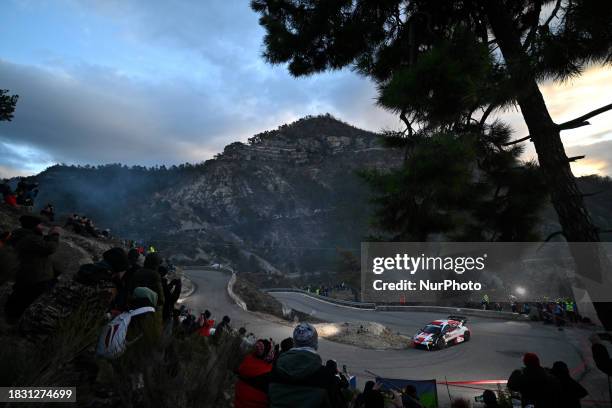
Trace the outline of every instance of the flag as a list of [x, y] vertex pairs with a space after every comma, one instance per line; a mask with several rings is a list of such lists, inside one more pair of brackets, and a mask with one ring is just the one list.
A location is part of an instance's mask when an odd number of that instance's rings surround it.
[[381, 390], [388, 390], [403, 391], [408, 384], [412, 385], [416, 388], [417, 394], [422, 405], [427, 408], [438, 408], [437, 389], [436, 380], [414, 380], [394, 379], [377, 377], [376, 382], [381, 383]]

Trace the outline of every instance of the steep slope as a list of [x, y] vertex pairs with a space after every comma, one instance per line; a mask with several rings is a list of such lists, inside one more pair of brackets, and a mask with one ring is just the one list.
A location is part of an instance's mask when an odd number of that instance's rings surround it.
[[399, 164], [401, 158], [380, 146], [378, 135], [352, 127], [327, 115], [302, 119], [292, 124], [254, 136], [246, 143], [231, 143], [214, 159], [199, 165], [175, 168], [131, 169], [117, 165], [98, 168], [75, 168], [57, 166], [40, 174], [37, 178], [41, 185], [40, 203], [53, 202], [59, 211], [82, 213], [91, 217], [101, 226], [109, 227], [119, 235], [137, 240], [150, 241], [183, 262], [204, 263], [231, 259], [239, 269], [293, 272], [307, 272], [329, 268], [335, 257], [336, 248], [356, 248], [368, 232], [368, 189], [356, 172], [365, 168], [383, 168]]
[[232, 259], [243, 258], [241, 269], [267, 269], [266, 260], [287, 273], [319, 269], [333, 261], [336, 247], [357, 247], [361, 239], [367, 235], [368, 191], [356, 171], [368, 167], [384, 167], [399, 161], [399, 157], [388, 157], [389, 152], [379, 146], [377, 135], [354, 128], [328, 117], [306, 119], [251, 138], [248, 144], [232, 143], [216, 159], [206, 163], [203, 172], [189, 183], [181, 183], [156, 195], [151, 204], [132, 225], [134, 229], [139, 225], [146, 224], [148, 215], [165, 214], [165, 222], [156, 222], [150, 233], [155, 235], [161, 244], [190, 243], [183, 254], [193, 259], [198, 247], [205, 251], [212, 248], [216, 254]]
[[[118, 164], [94, 167], [54, 166], [36, 177], [41, 186], [39, 206], [51, 201], [61, 213], [75, 212], [89, 216], [100, 226], [111, 228], [116, 235], [153, 244], [179, 262], [196, 264], [229, 263], [238, 270], [253, 272], [276, 272], [291, 276], [334, 269], [338, 249], [358, 250], [360, 242], [372, 232], [368, 227], [372, 212], [369, 203], [371, 195], [369, 188], [358, 175], [358, 171], [368, 168], [388, 169], [401, 164], [401, 154], [381, 147], [379, 135], [361, 130], [326, 115], [306, 118], [254, 136], [246, 143], [234, 142], [213, 159], [201, 164], [151, 168], [122, 166]], [[612, 183], [609, 179], [592, 176], [579, 179], [579, 185], [584, 193], [598, 193], [585, 199], [595, 222], [603, 230], [612, 230]], [[548, 206], [542, 213], [540, 230], [543, 238], [560, 229], [555, 211]], [[612, 234], [602, 234], [603, 239], [611, 238]]]

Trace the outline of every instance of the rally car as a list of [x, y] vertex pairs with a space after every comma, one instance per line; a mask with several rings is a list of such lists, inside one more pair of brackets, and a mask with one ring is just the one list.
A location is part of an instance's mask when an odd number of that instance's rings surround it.
[[415, 347], [424, 347], [429, 350], [434, 349], [442, 349], [449, 345], [469, 341], [471, 334], [469, 328], [466, 326], [467, 318], [460, 316], [450, 316], [445, 320], [436, 320], [430, 323], [423, 328], [417, 331], [413, 338], [413, 343]]

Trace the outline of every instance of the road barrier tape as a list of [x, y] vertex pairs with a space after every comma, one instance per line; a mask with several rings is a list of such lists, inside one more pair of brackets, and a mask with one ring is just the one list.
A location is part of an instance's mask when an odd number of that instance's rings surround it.
[[444, 385], [454, 387], [473, 389], [483, 391], [491, 388], [477, 387], [473, 385], [503, 385], [507, 384], [507, 380], [476, 380], [474, 381], [437, 381], [437, 385]]
[[581, 400], [579, 401], [583, 404], [589, 404], [606, 405], [610, 405], [610, 402], [612, 401], [606, 400]]
[[475, 385], [496, 384], [507, 384], [507, 380], [473, 380], [471, 381], [447, 381], [443, 382], [444, 384], [453, 385]]

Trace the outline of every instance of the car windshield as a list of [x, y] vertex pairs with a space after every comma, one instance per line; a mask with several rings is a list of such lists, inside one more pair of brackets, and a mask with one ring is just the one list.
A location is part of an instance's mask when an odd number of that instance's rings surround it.
[[423, 332], [432, 334], [436, 334], [440, 333], [441, 328], [440, 326], [432, 325], [426, 325], [422, 330]]

